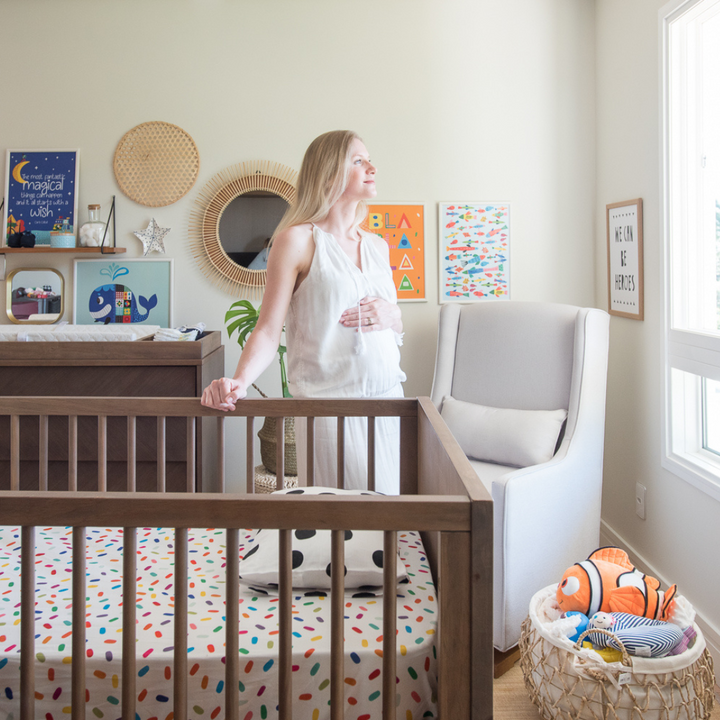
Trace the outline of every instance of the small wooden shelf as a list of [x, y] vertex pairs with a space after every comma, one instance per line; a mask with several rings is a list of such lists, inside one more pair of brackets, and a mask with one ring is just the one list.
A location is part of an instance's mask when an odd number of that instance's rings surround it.
[[[101, 248], [97, 247], [82, 247], [64, 248], [45, 246], [38, 246], [31, 248], [13, 248], [0, 246], [0, 254], [23, 253], [29, 254], [36, 253], [89, 253], [100, 254]], [[126, 252], [126, 248], [118, 247], [105, 247], [102, 254], [120, 254]]]

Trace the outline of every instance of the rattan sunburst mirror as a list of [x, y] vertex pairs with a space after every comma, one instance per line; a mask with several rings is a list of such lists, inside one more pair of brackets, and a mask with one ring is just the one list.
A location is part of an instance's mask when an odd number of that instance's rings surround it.
[[[254, 299], [259, 298], [265, 286], [266, 269], [249, 269], [243, 261], [261, 249], [258, 238], [271, 235], [285, 208], [295, 201], [297, 173], [285, 166], [267, 161], [253, 161], [235, 165], [220, 172], [209, 181], [196, 198], [190, 220], [189, 231], [192, 252], [204, 274], [228, 294]], [[240, 241], [239, 252], [233, 252], [236, 235], [247, 235], [249, 239]], [[244, 208], [238, 204], [251, 199], [258, 203]], [[236, 215], [235, 226], [223, 221]]]

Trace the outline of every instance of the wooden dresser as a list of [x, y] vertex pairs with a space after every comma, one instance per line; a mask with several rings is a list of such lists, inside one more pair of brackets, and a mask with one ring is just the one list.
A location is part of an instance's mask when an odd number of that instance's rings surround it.
[[[42, 396], [199, 397], [207, 384], [224, 374], [224, 352], [219, 331], [213, 331], [192, 342], [155, 342], [151, 339], [132, 342], [0, 342], [0, 396]], [[166, 431], [166, 482], [168, 491], [185, 492], [187, 447], [185, 420], [168, 417]], [[156, 486], [157, 435], [155, 418], [137, 418], [137, 491], [153, 491]], [[127, 424], [119, 418], [108, 417], [107, 429], [108, 491], [126, 490]], [[97, 421], [93, 418], [78, 418], [78, 490], [94, 490], [97, 486]], [[50, 417], [49, 422], [49, 490], [67, 489], [68, 418]], [[21, 488], [37, 488], [39, 434], [37, 418], [23, 418], [20, 428], [21, 458]], [[0, 489], [9, 490], [10, 417], [0, 417]], [[202, 486], [203, 447], [210, 447], [214, 425], [209, 423], [204, 430], [199, 422], [196, 435], [196, 473], [198, 488]]]

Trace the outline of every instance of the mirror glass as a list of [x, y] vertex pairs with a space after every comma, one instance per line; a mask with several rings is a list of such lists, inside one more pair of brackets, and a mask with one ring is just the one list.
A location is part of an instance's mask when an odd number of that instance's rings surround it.
[[48, 268], [20, 268], [8, 274], [6, 285], [7, 294], [6, 307], [8, 318], [15, 324], [53, 324], [61, 319], [64, 307], [63, 299], [64, 287], [64, 278], [58, 271]]
[[251, 269], [266, 269], [266, 255], [263, 251], [281, 219], [289, 206], [288, 202], [276, 194], [265, 191], [255, 191], [246, 193], [235, 198], [223, 210], [219, 223], [219, 237], [221, 245], [230, 258], [239, 265]]

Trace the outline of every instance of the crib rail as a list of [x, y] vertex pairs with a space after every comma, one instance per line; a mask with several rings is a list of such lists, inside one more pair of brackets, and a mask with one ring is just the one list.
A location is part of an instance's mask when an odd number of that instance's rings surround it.
[[[440, 718], [484, 720], [492, 716], [491, 584], [492, 580], [492, 503], [483, 488], [472, 484], [473, 473], [427, 400], [292, 400], [249, 400], [239, 404], [236, 412], [226, 415], [201, 407], [197, 400], [97, 398], [0, 398], [0, 415], [11, 416], [11, 491], [0, 492], [0, 524], [22, 526], [21, 677], [21, 719], [34, 718], [34, 595], [35, 527], [66, 526], [73, 527], [73, 599], [85, 597], [85, 533], [87, 527], [123, 527], [123, 589], [122, 718], [136, 718], [135, 593], [137, 527], [168, 527], [175, 531], [173, 717], [187, 717], [188, 527], [212, 527], [226, 530], [227, 563], [226, 606], [225, 718], [239, 718], [238, 591], [238, 578], [239, 528], [279, 529], [279, 647], [278, 656], [279, 718], [292, 719], [292, 640], [291, 531], [297, 529], [327, 529], [332, 531], [332, 568], [344, 567], [344, 530], [380, 530], [384, 532], [382, 691], [383, 719], [396, 720], [395, 695], [396, 662], [395, 555], [397, 532], [411, 528], [437, 540], [430, 544], [431, 564], [439, 582], [438, 697]], [[224, 425], [227, 415], [246, 416], [250, 441], [254, 417], [308, 417], [308, 477], [312, 483], [313, 417], [338, 416], [338, 468], [342, 465], [344, 417], [368, 417], [369, 444], [374, 453], [374, 417], [400, 416], [402, 444], [401, 485], [404, 495], [397, 497], [297, 496], [238, 494], [164, 493], [161, 452], [158, 457], [158, 493], [133, 493], [131, 465], [135, 455], [128, 439], [128, 492], [107, 492], [103, 479], [103, 447], [98, 447], [98, 492], [78, 492], [72, 478], [78, 453], [68, 452], [69, 491], [51, 492], [43, 489], [42, 455], [48, 456], [43, 420], [54, 415], [69, 417], [69, 442], [78, 442], [72, 428], [78, 416], [97, 416], [99, 432], [108, 416], [127, 416], [129, 428], [136, 417], [158, 417], [157, 439], [164, 439], [165, 417], [185, 417], [189, 428], [198, 418], [215, 417], [218, 427], [217, 455], [224, 456]], [[331, 719], [344, 717], [344, 574], [331, 573]], [[39, 491], [19, 491], [20, 416], [40, 416], [41, 463]], [[85, 717], [85, 607], [83, 602], [72, 602], [72, 719]], [[277, 441], [278, 476], [282, 476], [284, 431], [278, 422]]]

